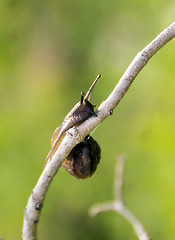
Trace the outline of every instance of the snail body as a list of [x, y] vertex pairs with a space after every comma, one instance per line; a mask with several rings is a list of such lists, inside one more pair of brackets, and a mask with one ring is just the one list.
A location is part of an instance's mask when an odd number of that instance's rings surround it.
[[[93, 174], [96, 169], [95, 165], [97, 166], [99, 162], [100, 158], [100, 154], [101, 150], [97, 142], [93, 138], [88, 135], [88, 137], [85, 137], [84, 141], [75, 146], [66, 159], [63, 164], [66, 170], [72, 175], [80, 179], [89, 177]], [[81, 99], [72, 109], [67, 115], [63, 121], [60, 127], [57, 128], [54, 133], [51, 140], [51, 149], [47, 157], [45, 163], [45, 167], [48, 161], [48, 160], [52, 158], [62, 141], [65, 136], [67, 130], [75, 126], [79, 125], [86, 120], [92, 116], [96, 116], [94, 109], [95, 106], [89, 102], [92, 90], [99, 79], [102, 75], [98, 75], [96, 79], [90, 88], [85, 97], [83, 91], [81, 94]]]

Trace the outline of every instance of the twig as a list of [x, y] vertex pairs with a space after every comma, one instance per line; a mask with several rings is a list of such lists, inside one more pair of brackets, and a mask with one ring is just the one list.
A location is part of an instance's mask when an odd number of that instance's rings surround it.
[[115, 199], [122, 202], [122, 194], [123, 178], [123, 173], [126, 157], [126, 155], [125, 154], [121, 154], [119, 157], [118, 163], [116, 167], [115, 175], [115, 179], [116, 179], [114, 182], [114, 195]]
[[116, 167], [116, 176], [114, 180], [114, 201], [110, 202], [100, 203], [102, 204], [96, 204], [90, 208], [89, 214], [92, 216], [95, 216], [100, 213], [110, 211], [115, 211], [124, 217], [132, 226], [139, 240], [149, 240], [149, 238], [141, 223], [132, 213], [125, 205], [122, 199], [122, 195], [123, 177], [123, 173], [125, 161], [125, 157], [124, 155], [120, 155], [118, 161], [118, 163]]
[[112, 114], [113, 110], [118, 104], [130, 86], [137, 75], [141, 70], [147, 63], [152, 56], [175, 36], [175, 22], [174, 22], [161, 33], [148, 45], [140, 52], [136, 56], [116, 86], [113, 91], [109, 96], [99, 107], [97, 113], [97, 117], [92, 117], [87, 120], [77, 127], [69, 130], [66, 135], [58, 149], [55, 153], [51, 160], [44, 169], [28, 201], [24, 216], [23, 231], [23, 239], [26, 240], [36, 239], [36, 229], [44, 199], [50, 184], [61, 165], [66, 157], [70, 152], [73, 148], [76, 145], [90, 132], [101, 122], [107, 117]]

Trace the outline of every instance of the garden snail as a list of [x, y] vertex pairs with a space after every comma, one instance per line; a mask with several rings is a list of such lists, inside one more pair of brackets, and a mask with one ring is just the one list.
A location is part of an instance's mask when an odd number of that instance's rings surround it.
[[[83, 142], [81, 142], [74, 147], [68, 156], [63, 163], [63, 167], [72, 175], [79, 179], [83, 179], [92, 176], [96, 169], [98, 164], [99, 164], [101, 151], [100, 147], [96, 141], [89, 135], [85, 137]], [[66, 131], [74, 126], [80, 125], [83, 122], [92, 116], [97, 114], [94, 111], [94, 106], [89, 102], [92, 91], [94, 87], [98, 81], [101, 75], [99, 74], [88, 91], [84, 98], [84, 92], [81, 93], [81, 100], [73, 108], [67, 115], [63, 121], [60, 127], [57, 128], [53, 134], [51, 141], [51, 149], [46, 159], [45, 163], [45, 167], [49, 159], [51, 159], [58, 148], [66, 133]]]

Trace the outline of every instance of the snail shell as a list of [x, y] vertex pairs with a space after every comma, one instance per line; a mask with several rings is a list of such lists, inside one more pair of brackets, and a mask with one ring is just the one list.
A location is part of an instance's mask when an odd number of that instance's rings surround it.
[[89, 135], [85, 137], [84, 141], [75, 146], [66, 159], [63, 164], [63, 167], [72, 175], [79, 179], [84, 179], [92, 176], [96, 170], [98, 163], [99, 165], [101, 154], [101, 150], [99, 144]]

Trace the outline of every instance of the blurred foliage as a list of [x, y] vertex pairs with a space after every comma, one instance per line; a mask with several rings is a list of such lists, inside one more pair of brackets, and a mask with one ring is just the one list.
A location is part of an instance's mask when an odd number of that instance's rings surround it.
[[[64, 117], [80, 98], [80, 92], [87, 90], [98, 73], [104, 75], [93, 92], [92, 102], [99, 105], [109, 94], [135, 55], [174, 20], [175, 4], [173, 0], [162, 1], [154, 0], [143, 1], [133, 0], [118, 1], [112, 0], [93, 1], [69, 0], [55, 1], [0, 0], [0, 107], [1, 111], [0, 126], [0, 183], [0, 236], [6, 239], [21, 239], [23, 212], [30, 194], [43, 168], [45, 158], [50, 149], [50, 138], [55, 128], [60, 125]], [[175, 179], [174, 175], [175, 163], [175, 110], [174, 106], [175, 98], [175, 69], [174, 65], [175, 51], [175, 43], [173, 39], [169, 44], [156, 54], [139, 75], [126, 95], [115, 111], [113, 115], [101, 124], [93, 135], [102, 147], [102, 159], [96, 173], [91, 179], [79, 181], [68, 175], [64, 169], [60, 170], [54, 180], [47, 195], [39, 224], [38, 238], [43, 240], [50, 239], [74, 240], [85, 239], [107, 240], [122, 239], [137, 239], [131, 227], [123, 218], [113, 213], [104, 213], [92, 219], [87, 214], [88, 209], [92, 204], [112, 199], [113, 170], [116, 163], [116, 156], [123, 151], [128, 154], [128, 160], [126, 164], [124, 184], [124, 198], [127, 205], [142, 222], [153, 239], [174, 239], [175, 233]]]

